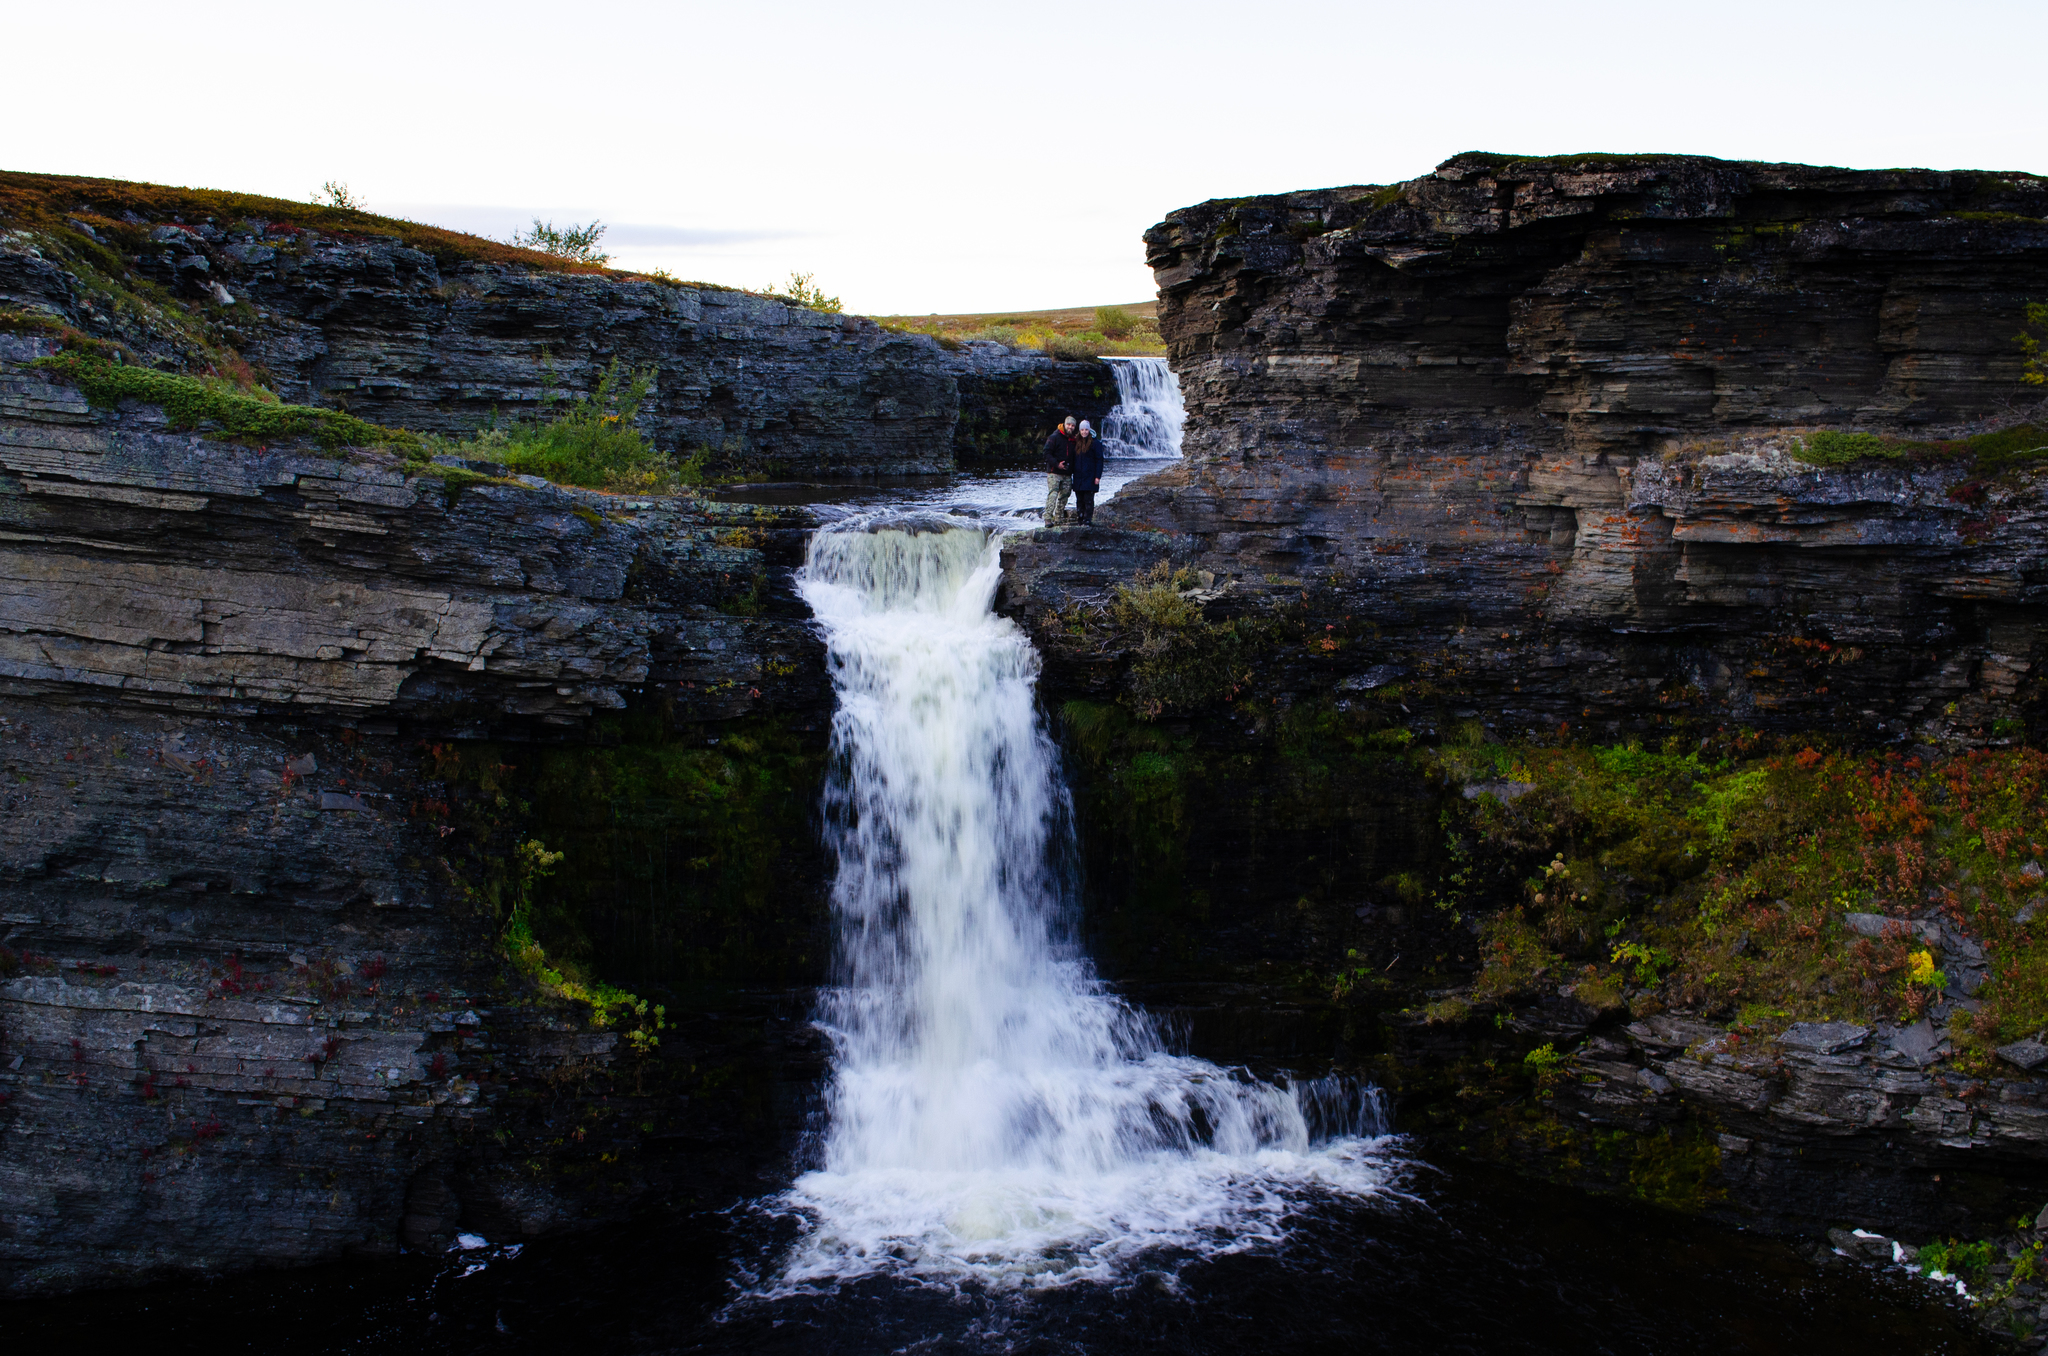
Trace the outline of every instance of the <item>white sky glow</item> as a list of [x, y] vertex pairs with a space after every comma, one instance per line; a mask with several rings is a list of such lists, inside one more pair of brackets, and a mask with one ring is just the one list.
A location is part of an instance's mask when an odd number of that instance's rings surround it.
[[988, 312], [1136, 300], [1153, 294], [1139, 235], [1166, 212], [1208, 198], [1414, 177], [1455, 152], [1667, 151], [1869, 167], [2048, 169], [2048, 129], [2037, 70], [2048, 41], [2048, 3], [1964, 0], [1943, 4], [1728, 0], [1712, 5], [1471, 0], [1459, 5], [1308, 0], [1038, 3], [1002, 7], [887, 0], [861, 5], [772, 0], [719, 4], [587, 0], [581, 5], [360, 0], [345, 6], [107, 0], [91, 6], [10, 4], [0, 167], [250, 191], [304, 200], [325, 179], [345, 180], [371, 209], [501, 237], [536, 215], [561, 223], [604, 219], [616, 265], [758, 288], [802, 269], [860, 313]]

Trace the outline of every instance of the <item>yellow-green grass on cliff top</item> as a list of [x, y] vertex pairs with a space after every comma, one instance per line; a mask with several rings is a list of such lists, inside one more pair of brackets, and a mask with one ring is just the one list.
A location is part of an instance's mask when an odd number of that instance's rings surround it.
[[1156, 325], [1156, 300], [1111, 305], [1074, 307], [1033, 311], [1006, 311], [945, 315], [879, 315], [872, 318], [890, 328], [932, 335], [946, 345], [972, 339], [990, 339], [1017, 347], [1044, 348], [1062, 357], [1083, 349], [1090, 355], [1131, 356], [1161, 356], [1166, 350]]

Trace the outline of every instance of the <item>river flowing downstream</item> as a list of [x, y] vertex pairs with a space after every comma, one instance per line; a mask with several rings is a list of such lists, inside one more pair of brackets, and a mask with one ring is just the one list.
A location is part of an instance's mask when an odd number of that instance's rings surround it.
[[801, 590], [824, 628], [839, 701], [827, 822], [839, 864], [834, 892], [840, 981], [820, 1002], [836, 1056], [821, 1167], [800, 1177], [785, 1202], [811, 1222], [774, 1286], [829, 1282], [885, 1269], [1004, 1286], [1116, 1277], [1122, 1268], [1170, 1248], [1181, 1259], [1279, 1242], [1294, 1202], [1311, 1189], [1366, 1197], [1394, 1176], [1376, 1096], [1329, 1080], [1275, 1084], [1168, 1050], [1150, 1019], [1105, 992], [1072, 940], [1071, 818], [1055, 752], [1033, 700], [1038, 657], [1020, 628], [993, 613], [999, 537], [975, 521], [928, 515], [851, 521], [814, 537]]

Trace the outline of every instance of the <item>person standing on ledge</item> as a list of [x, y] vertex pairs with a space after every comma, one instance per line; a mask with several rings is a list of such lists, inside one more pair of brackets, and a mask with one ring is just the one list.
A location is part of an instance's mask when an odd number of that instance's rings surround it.
[[1076, 418], [1070, 414], [1047, 440], [1044, 446], [1044, 456], [1047, 475], [1047, 494], [1044, 517], [1045, 527], [1061, 526], [1067, 518], [1066, 504], [1072, 486], [1076, 445]]
[[1099, 489], [1104, 457], [1101, 443], [1088, 421], [1081, 421], [1076, 435], [1073, 466], [1073, 488], [1077, 505], [1077, 518], [1082, 525], [1092, 525], [1095, 496]]

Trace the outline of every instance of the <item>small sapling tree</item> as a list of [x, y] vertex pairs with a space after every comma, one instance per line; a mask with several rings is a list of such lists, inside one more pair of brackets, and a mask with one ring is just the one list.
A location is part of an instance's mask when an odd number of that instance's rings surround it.
[[611, 257], [609, 253], [601, 251], [598, 246], [607, 228], [601, 221], [594, 220], [586, 225], [571, 223], [561, 228], [535, 218], [529, 231], [514, 233], [508, 243], [516, 247], [529, 249], [574, 262], [602, 266], [608, 264]]

